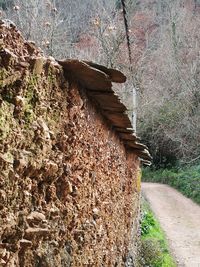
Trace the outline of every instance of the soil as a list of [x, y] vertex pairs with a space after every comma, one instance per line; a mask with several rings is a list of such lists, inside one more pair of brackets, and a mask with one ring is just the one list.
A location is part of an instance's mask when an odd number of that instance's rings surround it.
[[200, 206], [196, 204], [171, 187], [166, 185], [154, 183], [142, 183], [142, 190], [153, 211], [160, 222], [161, 226], [165, 232], [172, 252], [177, 262], [177, 266], [184, 267], [200, 267]]

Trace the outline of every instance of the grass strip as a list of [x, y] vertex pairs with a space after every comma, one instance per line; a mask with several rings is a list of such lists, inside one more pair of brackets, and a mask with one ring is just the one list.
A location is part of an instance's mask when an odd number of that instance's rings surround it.
[[171, 256], [167, 241], [165, 235], [164, 231], [162, 230], [160, 225], [158, 221], [155, 217], [149, 206], [148, 202], [143, 198], [142, 201], [142, 207], [141, 230], [141, 239], [140, 264], [141, 266], [158, 267], [175, 267], [177, 266], [172, 256]]

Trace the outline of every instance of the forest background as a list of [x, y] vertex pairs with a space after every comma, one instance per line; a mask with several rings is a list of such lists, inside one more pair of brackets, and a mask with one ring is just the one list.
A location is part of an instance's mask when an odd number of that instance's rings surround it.
[[[44, 51], [45, 55], [52, 56], [58, 59], [69, 58], [75, 58], [93, 61], [111, 67], [119, 69], [127, 75], [128, 81], [122, 89], [114, 88], [128, 108], [130, 114], [137, 108], [137, 134], [141, 137], [142, 141], [148, 145], [153, 156], [153, 165], [156, 169], [188, 166], [199, 163], [200, 157], [200, 90], [199, 86], [200, 78], [200, 0], [127, 0], [126, 4], [132, 57], [132, 70], [130, 70], [121, 2], [120, 0], [74, 0], [0, 0], [0, 18], [12, 20], [23, 33], [26, 39], [34, 41]], [[132, 106], [132, 92], [134, 87], [137, 92], [137, 107]]]

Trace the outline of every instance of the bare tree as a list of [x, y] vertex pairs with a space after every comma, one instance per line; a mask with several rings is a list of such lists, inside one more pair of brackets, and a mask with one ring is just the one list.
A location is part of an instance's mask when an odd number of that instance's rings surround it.
[[0, 0], [1, 16], [12, 19], [23, 32], [26, 38], [34, 41], [44, 50], [47, 55], [51, 55], [57, 58], [73, 57], [94, 61], [120, 69], [127, 75], [128, 81], [123, 90], [114, 87], [129, 108], [131, 114], [133, 109], [132, 96], [133, 87], [137, 89], [139, 101], [137, 111], [139, 117], [138, 122], [138, 132], [152, 148], [152, 152], [159, 161], [167, 156], [187, 162], [196, 158], [200, 155], [199, 139], [200, 123], [200, 95], [199, 91], [200, 73], [200, 60], [199, 48], [200, 36], [199, 32], [200, 22], [199, 10], [200, 2], [193, 0], [141, 0], [127, 0], [127, 15], [133, 61], [131, 72], [128, 60], [128, 53], [125, 40], [125, 32], [120, 1], [110, 0], [85, 1], [81, 0]]

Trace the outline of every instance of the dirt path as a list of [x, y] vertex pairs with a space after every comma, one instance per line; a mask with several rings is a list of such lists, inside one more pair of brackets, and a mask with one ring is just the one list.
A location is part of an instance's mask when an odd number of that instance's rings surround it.
[[166, 233], [167, 238], [173, 254], [177, 260], [178, 266], [183, 267], [200, 267], [200, 207], [174, 189], [166, 185], [159, 184], [153, 183], [142, 183], [142, 190], [152, 209], [156, 216], [160, 222], [163, 229]]

